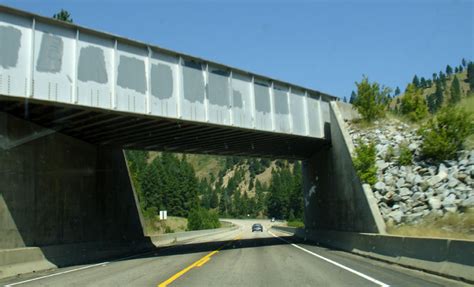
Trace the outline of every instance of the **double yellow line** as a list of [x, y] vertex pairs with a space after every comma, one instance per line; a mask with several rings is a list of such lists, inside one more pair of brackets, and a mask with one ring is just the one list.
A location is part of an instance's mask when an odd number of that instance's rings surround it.
[[[175, 274], [171, 277], [165, 281], [156, 286], [161, 287], [165, 287], [167, 286], [180, 277], [192, 269], [196, 267], [200, 267], [207, 263], [211, 258], [214, 255], [227, 245], [227, 243], [219, 248], [209, 253], [182, 270]], [[233, 239], [238, 241], [241, 237], [241, 235], [240, 235]]]

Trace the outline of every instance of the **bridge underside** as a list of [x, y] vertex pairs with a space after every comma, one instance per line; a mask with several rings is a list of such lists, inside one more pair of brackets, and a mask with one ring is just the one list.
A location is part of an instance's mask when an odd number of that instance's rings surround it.
[[239, 128], [225, 127], [204, 123], [193, 122], [164, 118], [150, 117], [120, 112], [113, 112], [74, 105], [62, 104], [56, 104], [30, 99], [21, 99], [4, 96], [0, 96], [0, 110], [44, 127], [98, 146], [109, 146], [132, 149], [209, 154], [296, 159], [307, 159], [317, 150], [328, 143], [324, 140], [314, 138], [269, 132], [265, 132]]

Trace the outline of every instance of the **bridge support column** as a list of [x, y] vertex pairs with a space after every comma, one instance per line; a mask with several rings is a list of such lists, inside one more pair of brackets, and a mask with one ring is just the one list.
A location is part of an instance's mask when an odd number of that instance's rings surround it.
[[45, 129], [30, 122], [17, 118], [5, 113], [0, 113], [0, 249], [9, 249], [30, 246], [45, 246], [84, 242], [130, 240], [144, 238], [135, 196], [132, 188], [122, 150], [98, 147], [68, 136]]
[[305, 212], [305, 225], [308, 230], [335, 230], [356, 232], [385, 233], [385, 225], [371, 191], [364, 190], [355, 171], [349, 150], [352, 146], [349, 136], [345, 130], [343, 120], [336, 103], [332, 101], [330, 112], [331, 124], [326, 124], [325, 132], [326, 138], [330, 139], [330, 145], [319, 150], [309, 159], [303, 162], [303, 181]]

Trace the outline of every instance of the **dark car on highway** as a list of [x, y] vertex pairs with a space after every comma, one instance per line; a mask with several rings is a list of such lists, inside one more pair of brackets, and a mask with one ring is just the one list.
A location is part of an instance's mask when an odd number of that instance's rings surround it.
[[255, 223], [257, 224], [253, 224], [252, 227], [252, 232], [257, 231], [263, 232], [263, 226], [261, 224]]

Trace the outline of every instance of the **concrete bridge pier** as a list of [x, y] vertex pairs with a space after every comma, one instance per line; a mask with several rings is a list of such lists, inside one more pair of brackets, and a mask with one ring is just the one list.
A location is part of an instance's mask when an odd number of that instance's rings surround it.
[[12, 249], [33, 246], [40, 247], [88, 242], [121, 241], [133, 240], [143, 238], [143, 232], [136, 198], [129, 177], [122, 149], [95, 146], [74, 138], [44, 128], [6, 113], [0, 113], [0, 249]]

